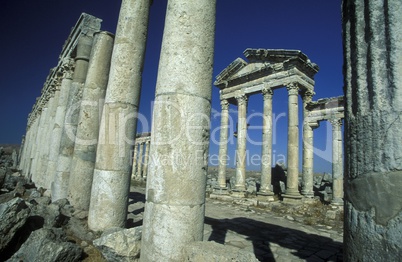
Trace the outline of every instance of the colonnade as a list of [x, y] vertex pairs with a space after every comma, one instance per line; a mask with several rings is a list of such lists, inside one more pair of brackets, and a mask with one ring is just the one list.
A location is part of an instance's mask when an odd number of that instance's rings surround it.
[[132, 174], [131, 175], [132, 179], [146, 181], [148, 169], [149, 158], [150, 142], [151, 140], [150, 133], [141, 133], [143, 134], [138, 134], [135, 140], [134, 150], [133, 155]]
[[[401, 180], [400, 119], [401, 105], [401, 33], [401, 1], [392, 0], [385, 3], [379, 1], [343, 0], [343, 25], [345, 68], [346, 132], [345, 257], [349, 260], [398, 260], [401, 236], [394, 233], [401, 231], [401, 197], [396, 193]], [[141, 261], [184, 261], [182, 250], [188, 243], [202, 240], [205, 204], [206, 157], [208, 150], [208, 118], [199, 117], [200, 113], [209, 116], [211, 103], [211, 84], [216, 2], [209, 0], [192, 1], [170, 0], [168, 4], [158, 76], [151, 140], [149, 168], [142, 240]], [[96, 160], [91, 191], [88, 223], [92, 230], [104, 230], [112, 226], [123, 226], [127, 212], [127, 201], [132, 144], [123, 136], [117, 139], [116, 134], [134, 136], [146, 39], [150, 1], [123, 0], [100, 124], [98, 140], [89, 146], [96, 147]], [[100, 19], [83, 14], [71, 33], [62, 51], [58, 65], [50, 73], [29, 117], [19, 168], [39, 186], [48, 187], [52, 181], [52, 199], [67, 196], [74, 153], [88, 155], [91, 163], [95, 152], [93, 148], [87, 151], [75, 146], [75, 137], [86, 132], [80, 131], [80, 115], [88, 113], [79, 106], [84, 99], [84, 92], [94, 54], [93, 50], [100, 27]], [[215, 84], [220, 88], [223, 116], [227, 114], [227, 104], [233, 104], [239, 107], [238, 151], [236, 173], [236, 191], [241, 194], [244, 189], [245, 173], [245, 139], [247, 135], [247, 124], [244, 119], [247, 111], [247, 97], [256, 93], [265, 93], [264, 114], [270, 112], [270, 92], [285, 86], [288, 90], [288, 176], [286, 198], [299, 200], [300, 194], [297, 189], [298, 169], [298, 95], [314, 93], [314, 76], [318, 69], [301, 51], [289, 50], [249, 49], [244, 52], [248, 62], [238, 58], [216, 78]], [[342, 173], [340, 117], [329, 118], [333, 127], [334, 182], [340, 189]], [[304, 143], [303, 166], [305, 181], [302, 193], [311, 194], [307, 177], [311, 174], [312, 144]], [[270, 119], [265, 119], [263, 155], [270, 157]], [[160, 159], [173, 159], [177, 155], [189, 157], [185, 166], [172, 162], [160, 163]], [[262, 193], [269, 195], [269, 172], [264, 171]], [[308, 133], [307, 140], [312, 141], [312, 129], [318, 125], [314, 120], [307, 127], [306, 120], [303, 129]], [[185, 138], [183, 128], [191, 120], [191, 127], [200, 127]], [[116, 124], [118, 114], [122, 114], [128, 119], [125, 125]], [[219, 168], [219, 185], [223, 186], [224, 165]], [[221, 141], [227, 140], [227, 129], [221, 128]], [[183, 135], [178, 142], [169, 140], [173, 134]], [[226, 162], [221, 158], [228, 149], [220, 148], [221, 165]], [[334, 203], [340, 198], [339, 189], [334, 195]], [[309, 104], [308, 94], [303, 100], [304, 105]], [[166, 106], [173, 101], [178, 107]], [[192, 19], [183, 19], [183, 14]], [[135, 114], [131, 119], [128, 112]], [[222, 119], [223, 126], [228, 122]]]
[[[236, 158], [236, 183], [232, 194], [243, 198], [245, 194], [247, 127], [247, 102], [248, 96], [258, 93], [262, 94], [264, 106], [263, 113], [261, 168], [261, 185], [258, 194], [262, 199], [273, 201], [273, 193], [271, 185], [272, 175], [271, 167], [272, 157], [272, 102], [275, 89], [285, 86], [288, 92], [288, 151], [287, 186], [284, 198], [293, 199], [302, 199], [298, 188], [299, 166], [299, 124], [298, 113], [299, 109], [298, 96], [301, 95], [304, 105], [310, 102], [314, 93], [314, 75], [318, 70], [318, 66], [313, 63], [300, 51], [288, 50], [248, 49], [243, 52], [249, 63], [239, 58], [233, 62], [216, 77], [215, 85], [220, 89], [222, 110], [221, 119], [221, 127], [219, 155], [219, 170], [218, 174], [219, 192], [224, 192], [226, 185], [226, 176], [225, 172], [227, 155], [229, 104], [238, 105], [238, 124]], [[254, 69], [258, 63], [265, 64], [259, 71]], [[265, 70], [268, 66], [272, 70]], [[241, 71], [241, 76], [237, 73]]]

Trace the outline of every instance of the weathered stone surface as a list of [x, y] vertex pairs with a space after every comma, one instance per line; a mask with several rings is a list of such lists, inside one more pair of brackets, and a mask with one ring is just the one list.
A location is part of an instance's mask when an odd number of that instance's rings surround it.
[[30, 210], [23, 200], [20, 198], [14, 198], [8, 202], [0, 205], [0, 248], [0, 254], [2, 251], [12, 239], [17, 231], [24, 225], [27, 219], [30, 214]]
[[200, 241], [191, 243], [184, 248], [184, 261], [199, 262], [209, 261], [220, 262], [229, 262], [233, 261], [242, 262], [249, 262], [258, 261], [253, 253], [236, 248], [236, 247], [219, 244], [215, 242], [202, 242]]
[[28, 239], [21, 247], [18, 252], [13, 255], [8, 261], [10, 262], [31, 261], [43, 262], [66, 261], [66, 262], [79, 261], [82, 253], [82, 249], [77, 245], [67, 241], [67, 239], [65, 235], [61, 229], [46, 229], [42, 228], [32, 232]]
[[115, 228], [109, 229], [104, 232], [101, 237], [93, 241], [94, 246], [98, 248], [106, 259], [111, 262], [129, 261], [133, 261], [139, 258], [141, 246], [141, 242], [142, 226], [128, 229]]
[[348, 261], [399, 261], [401, 256], [402, 228], [402, 194], [400, 188], [402, 181], [402, 138], [401, 134], [402, 124], [402, 16], [402, 2], [398, 0], [380, 1], [343, 0], [344, 70], [344, 85], [346, 103], [345, 134], [345, 241], [344, 257]]

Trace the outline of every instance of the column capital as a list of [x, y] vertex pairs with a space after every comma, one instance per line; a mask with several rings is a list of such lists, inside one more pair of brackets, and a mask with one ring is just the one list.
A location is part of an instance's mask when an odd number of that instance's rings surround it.
[[236, 101], [237, 99], [238, 106], [242, 105], [247, 104], [247, 100], [248, 100], [247, 96], [244, 94], [236, 96], [235, 97]]
[[314, 91], [309, 89], [304, 89], [306, 90], [303, 90], [301, 94], [302, 94], [302, 96], [303, 102], [307, 103], [311, 102], [313, 97], [315, 94], [315, 92]]
[[338, 128], [342, 126], [342, 119], [340, 118], [330, 118], [329, 121], [334, 129], [335, 128], [337, 127]]
[[71, 58], [65, 58], [63, 61], [61, 71], [62, 69], [63, 77], [64, 78], [71, 79], [73, 78], [73, 74], [75, 66], [75, 63], [73, 59]]
[[288, 91], [288, 95], [298, 95], [299, 93], [299, 84], [296, 82], [289, 82], [291, 83], [286, 83], [285, 85]]
[[261, 91], [263, 95], [263, 99], [265, 100], [268, 99], [272, 99], [273, 94], [273, 90], [270, 88], [264, 87]]
[[229, 103], [227, 99], [223, 99], [223, 101], [222, 99], [220, 103], [221, 105], [221, 109], [224, 110], [228, 110], [229, 108]]

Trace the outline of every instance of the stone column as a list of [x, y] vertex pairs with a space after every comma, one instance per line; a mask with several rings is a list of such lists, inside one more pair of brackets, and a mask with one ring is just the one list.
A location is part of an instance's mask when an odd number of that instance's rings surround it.
[[100, 118], [107, 86], [113, 47], [113, 35], [107, 32], [101, 32], [94, 35], [94, 44], [91, 53], [88, 71], [83, 91], [76, 136], [70, 174], [69, 189], [69, 199], [72, 205], [78, 210], [83, 210], [87, 211], [89, 208], [94, 168], [95, 166], [97, 141], [99, 132]]
[[[314, 143], [313, 134], [313, 128], [314, 124], [310, 123], [308, 117], [309, 112], [307, 108], [308, 103], [310, 103], [314, 94], [311, 90], [307, 90], [303, 92], [302, 100], [303, 98], [303, 151], [302, 174], [302, 188], [301, 192], [303, 196], [310, 198], [314, 198], [314, 193], [313, 189], [314, 183], [313, 156], [314, 158], [313, 151], [313, 141]], [[318, 123], [315, 124], [318, 126]]]
[[219, 155], [219, 159], [218, 180], [218, 184], [220, 189], [227, 189], [226, 182], [226, 175], [227, 157], [228, 157], [227, 153], [228, 133], [229, 127], [228, 123], [229, 119], [229, 102], [225, 99], [221, 101], [221, 119], [220, 134]]
[[133, 155], [132, 168], [132, 172], [131, 176], [132, 178], [136, 178], [136, 174], [138, 161], [137, 158], [138, 160], [138, 145], [140, 145], [136, 142], [135, 142]]
[[44, 104], [39, 105], [40, 107], [39, 111], [40, 110], [38, 118], [39, 118], [35, 145], [33, 153], [34, 153], [33, 158], [31, 169], [32, 175], [31, 177], [32, 181], [40, 187], [40, 176], [39, 172], [40, 160], [40, 156], [41, 148], [43, 147], [43, 143], [44, 125], [46, 117], [47, 111], [47, 103], [45, 104], [43, 100], [42, 103]]
[[50, 147], [48, 163], [47, 172], [50, 177], [52, 195], [57, 192], [54, 192], [54, 183], [56, 176], [56, 170], [60, 147], [62, 133], [64, 125], [64, 121], [66, 113], [72, 81], [75, 63], [73, 59], [67, 57], [63, 62], [59, 74], [59, 76], [61, 79], [59, 88], [60, 92], [57, 105], [54, 123], [52, 129], [52, 133], [50, 139], [49, 138]]
[[381, 1], [343, 0], [343, 7], [344, 85], [346, 106], [345, 107], [345, 199], [344, 257], [345, 261], [397, 261], [401, 260], [402, 226], [402, 193], [401, 189], [402, 181], [402, 138], [401, 134], [402, 126], [402, 41], [402, 1], [398, 0]]
[[[41, 157], [40, 172], [42, 177], [41, 186], [49, 190], [45, 191], [50, 194], [51, 188], [51, 184], [53, 176], [47, 172], [48, 164], [49, 161], [50, 143], [49, 143], [51, 136], [55, 118], [56, 110], [60, 93], [59, 89], [55, 86], [58, 84], [54, 82], [48, 91], [50, 95], [47, 119], [45, 121], [45, 132], [43, 138], [43, 148], [41, 153]], [[53, 80], [57, 82], [57, 79]]]
[[299, 88], [297, 83], [291, 83], [287, 85], [288, 95], [288, 150], [287, 154], [288, 156], [287, 179], [287, 183], [286, 194], [284, 197], [297, 199], [302, 197], [301, 196], [298, 189], [299, 165], [299, 134], [298, 107], [298, 98]]
[[123, 0], [120, 11], [112, 57], [109, 80], [105, 98], [105, 103], [103, 108], [92, 188], [91, 199], [88, 220], [88, 226], [95, 231], [104, 230], [111, 227], [124, 227], [126, 222], [129, 189], [130, 185], [130, 168], [132, 160], [131, 153], [133, 143], [132, 139], [135, 138], [136, 124], [141, 87], [142, 71], [144, 62], [150, 4], [151, 0]]
[[342, 149], [343, 145], [342, 140], [342, 130], [341, 132], [342, 120], [335, 118], [329, 120], [332, 125], [332, 168], [333, 186], [332, 190], [333, 194], [332, 204], [337, 205], [343, 205], [343, 168]]
[[81, 35], [78, 41], [76, 49], [77, 54], [75, 58], [75, 67], [74, 74], [70, 90], [66, 113], [63, 129], [60, 141], [59, 154], [57, 162], [55, 178], [52, 188], [52, 201], [55, 201], [59, 199], [68, 197], [68, 186], [70, 177], [71, 165], [73, 154], [77, 127], [83, 88], [87, 74], [90, 55], [93, 42], [93, 37], [84, 35]]
[[145, 152], [143, 166], [143, 176], [142, 176], [145, 181], [146, 179], [148, 170], [149, 156], [150, 144], [150, 140], [147, 140], [145, 143]]
[[[264, 103], [263, 116], [262, 144], [262, 154], [261, 169], [261, 186], [258, 194], [262, 196], [273, 196], [273, 193], [271, 189], [272, 177], [272, 104], [273, 90], [269, 88], [263, 88], [262, 91]], [[273, 198], [268, 199], [273, 201]]]
[[239, 196], [244, 196], [244, 191], [246, 190], [245, 186], [246, 172], [246, 155], [247, 133], [247, 101], [248, 99], [246, 95], [241, 95], [236, 97], [237, 102], [238, 106], [238, 123], [237, 130], [238, 128], [237, 138], [236, 161], [236, 178], [234, 192], [241, 192]]
[[[209, 124], [211, 105], [213, 55], [214, 49], [215, 16], [216, 0], [187, 1], [179, 0], [169, 0], [168, 4], [159, 67], [152, 127], [150, 156], [153, 158], [149, 165], [142, 239], [141, 261], [184, 261], [182, 250], [190, 242], [202, 240], [203, 236], [205, 201], [205, 193], [209, 139]], [[173, 159], [168, 163], [157, 162], [165, 159]]]
[[142, 175], [143, 160], [143, 156], [144, 152], [143, 147], [144, 143], [142, 142], [140, 142], [138, 146], [139, 148], [137, 164], [137, 169], [136, 176], [139, 178], [137, 179], [141, 179]]

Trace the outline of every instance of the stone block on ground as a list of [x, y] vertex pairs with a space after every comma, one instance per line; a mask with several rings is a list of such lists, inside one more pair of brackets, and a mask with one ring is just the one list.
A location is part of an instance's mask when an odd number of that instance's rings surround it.
[[185, 261], [198, 262], [210, 261], [211, 262], [230, 262], [234, 261], [241, 262], [249, 262], [258, 261], [253, 253], [231, 246], [224, 245], [214, 242], [194, 242], [189, 244], [188, 244], [184, 250], [184, 255]]
[[26, 205], [25, 201], [19, 198], [15, 198], [5, 203], [0, 205], [0, 244], [0, 254], [13, 238], [16, 232], [22, 227], [23, 227], [30, 213], [30, 208]]
[[80, 261], [82, 253], [82, 249], [77, 245], [68, 241], [65, 235], [61, 229], [47, 229], [43, 228], [32, 232], [30, 236], [17, 252], [8, 260], [8, 262], [31, 261], [51, 262], [56, 261], [70, 262], [75, 261]]
[[140, 255], [141, 243], [142, 226], [128, 229], [117, 228], [113, 228], [104, 232], [101, 237], [93, 241], [94, 246], [98, 248], [106, 259], [110, 262], [131, 261], [138, 259]]

